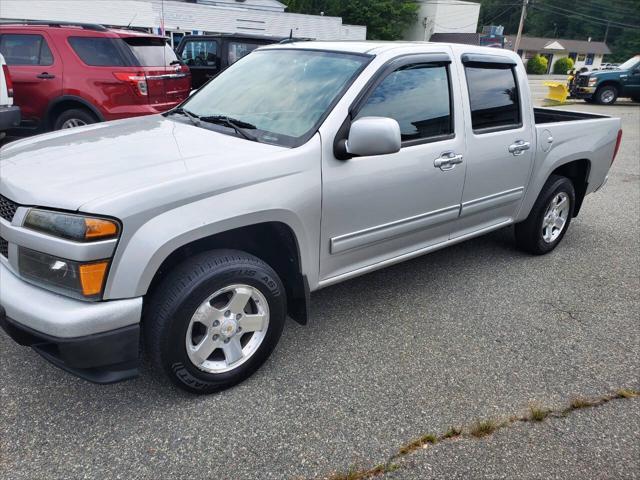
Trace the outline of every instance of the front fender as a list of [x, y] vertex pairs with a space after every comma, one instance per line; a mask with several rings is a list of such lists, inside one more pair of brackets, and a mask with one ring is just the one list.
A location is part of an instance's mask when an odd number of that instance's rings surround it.
[[[317, 263], [317, 249], [310, 244], [310, 236], [315, 233], [306, 231], [313, 226], [306, 226], [296, 213], [281, 209], [265, 210], [224, 218], [219, 218], [215, 221], [204, 223], [198, 218], [202, 208], [207, 208], [207, 199], [165, 213], [154, 218], [141, 227], [127, 243], [126, 248], [119, 248], [105, 288], [105, 299], [110, 299], [140, 296], [146, 293], [156, 273], [166, 258], [179, 248], [198, 240], [220, 233], [242, 227], [268, 222], [277, 222], [285, 224], [293, 231], [299, 246], [301, 266], [303, 274], [314, 278], [312, 265]], [[214, 205], [209, 205], [212, 211]]]

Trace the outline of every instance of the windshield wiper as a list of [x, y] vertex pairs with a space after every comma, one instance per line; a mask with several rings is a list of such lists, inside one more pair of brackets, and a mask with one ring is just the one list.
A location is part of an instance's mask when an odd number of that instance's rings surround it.
[[256, 137], [245, 130], [247, 129], [254, 130], [257, 128], [255, 125], [223, 115], [212, 115], [210, 116], [205, 116], [199, 117], [199, 121], [227, 126], [233, 129], [245, 138], [252, 141], [259, 141]]
[[258, 140], [255, 136], [246, 131], [245, 129], [257, 129], [255, 125], [223, 115], [199, 116], [192, 112], [182, 107], [179, 107], [169, 112], [170, 115], [175, 113], [187, 116], [195, 126], [202, 126], [201, 122], [223, 125], [231, 128], [246, 139], [257, 142]]
[[181, 114], [189, 118], [194, 125], [197, 126], [201, 126], [200, 123], [200, 117], [192, 112], [184, 108], [180, 107], [177, 108], [167, 113], [170, 114]]

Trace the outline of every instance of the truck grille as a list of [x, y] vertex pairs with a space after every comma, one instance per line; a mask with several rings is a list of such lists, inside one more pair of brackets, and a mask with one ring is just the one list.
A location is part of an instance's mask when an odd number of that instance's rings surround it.
[[579, 75], [576, 81], [576, 85], [581, 86], [583, 87], [588, 85], [589, 77], [588, 75]]
[[19, 205], [12, 201], [1, 195], [0, 196], [0, 217], [10, 222], [11, 222], [16, 212]]
[[0, 238], [0, 255], [6, 258], [8, 258], [8, 241], [1, 237]]

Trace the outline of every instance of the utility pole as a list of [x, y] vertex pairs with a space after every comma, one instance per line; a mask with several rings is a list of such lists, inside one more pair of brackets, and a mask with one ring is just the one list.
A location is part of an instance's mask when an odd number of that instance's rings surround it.
[[606, 29], [605, 31], [604, 38], [603, 42], [606, 43], [608, 35], [610, 23], [610, 21], [607, 21]]
[[528, 0], [523, 0], [522, 6], [522, 10], [519, 25], [516, 39], [514, 47], [514, 52], [518, 52], [519, 47], [521, 40], [522, 33], [526, 16], [526, 9], [528, 2]]

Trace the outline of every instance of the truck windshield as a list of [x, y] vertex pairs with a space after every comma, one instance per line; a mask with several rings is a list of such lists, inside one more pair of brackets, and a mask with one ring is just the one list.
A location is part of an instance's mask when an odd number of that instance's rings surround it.
[[636, 64], [640, 63], [640, 55], [637, 55], [629, 59], [619, 66], [617, 69], [624, 70], [628, 70], [635, 66]]
[[251, 133], [257, 141], [291, 147], [298, 146], [308, 139], [335, 102], [370, 60], [369, 56], [320, 51], [288, 49], [257, 50], [233, 65], [205, 86], [181, 106], [198, 117], [228, 117], [256, 127]]

